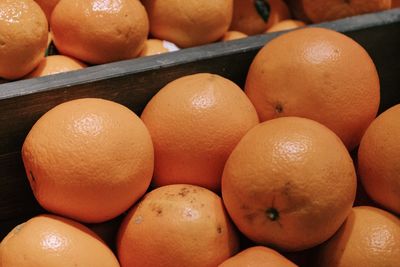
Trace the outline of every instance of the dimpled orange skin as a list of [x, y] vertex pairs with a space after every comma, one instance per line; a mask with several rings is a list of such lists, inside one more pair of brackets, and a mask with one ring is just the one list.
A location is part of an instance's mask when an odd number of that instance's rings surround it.
[[222, 178], [222, 195], [226, 208], [234, 223], [243, 234], [257, 243], [275, 247], [288, 251], [297, 251], [306, 249], [319, 244], [328, 239], [341, 225], [351, 210], [356, 191], [356, 175], [352, 160], [344, 145], [334, 133], [324, 126], [314, 121], [308, 119], [295, 117], [286, 117], [266, 121], [251, 129], [241, 140], [231, 154], [226, 163]]
[[297, 20], [293, 20], [287, 19], [289, 20], [283, 20], [273, 25], [266, 31], [267, 33], [272, 32], [282, 31], [287, 30], [296, 29], [294, 28], [302, 27], [306, 25], [304, 22]]
[[216, 266], [236, 253], [238, 249], [238, 239], [235, 231], [224, 208], [220, 197], [207, 189], [193, 185], [175, 184], [158, 188], [145, 195], [143, 199], [132, 209], [124, 220], [118, 233], [117, 244], [118, 256], [122, 267], [135, 266], [147, 267], [160, 266], [170, 267], [175, 266], [208, 267]]
[[255, 6], [254, 0], [234, 0], [234, 9], [232, 22], [230, 26], [230, 30], [234, 30], [242, 32], [248, 35], [260, 34], [264, 32], [274, 24], [282, 20], [291, 18], [290, 12], [287, 6], [283, 0], [269, 0], [268, 2], [270, 5], [270, 12], [268, 20], [265, 22], [258, 12]]
[[99, 64], [133, 58], [137, 57], [144, 46], [149, 30], [149, 24], [146, 12], [140, 1], [122, 0], [112, 0], [108, 1], [100, 0], [61, 0], [53, 11], [50, 24], [53, 35], [54, 44], [61, 53], [78, 59], [91, 64]]
[[41, 77], [54, 74], [70, 71], [82, 69], [88, 66], [83, 63], [70, 57], [61, 55], [52, 55], [46, 57], [42, 59], [38, 66], [25, 78]]
[[155, 167], [153, 181], [155, 185], [159, 186], [176, 183], [183, 183], [199, 185], [215, 191], [220, 190], [220, 181], [225, 162], [233, 148], [247, 131], [258, 123], [258, 118], [255, 110], [251, 103], [241, 89], [231, 81], [220, 76], [207, 73], [201, 73], [182, 77], [171, 82], [159, 91], [147, 104], [141, 116], [152, 137], [155, 151]]
[[66, 102], [55, 107], [43, 115], [35, 124], [27, 135], [22, 148], [22, 156], [27, 176], [34, 194], [39, 203], [49, 211], [84, 222], [102, 222], [115, 217], [125, 211], [144, 194], [150, 183], [153, 172], [153, 164], [154, 158], [151, 138], [146, 128], [140, 119], [129, 109], [117, 103], [101, 99], [87, 98]]
[[232, 19], [233, 7], [233, 0], [202, 1], [194, 0], [164, 0], [160, 1], [156, 0], [141, 0], [148, 12], [150, 23], [150, 31], [153, 36], [159, 39], [166, 40], [174, 43], [178, 46], [183, 48], [201, 45], [213, 42], [219, 40], [228, 29]]
[[225, 261], [217, 267], [278, 267], [296, 267], [297, 265], [293, 263], [280, 254], [276, 251], [272, 249], [266, 247], [260, 246], [254, 246], [256, 247], [251, 247], [240, 252], [234, 256]]
[[380, 87], [378, 74], [374, 63], [366, 51], [356, 42], [343, 34], [322, 28], [303, 28], [283, 34], [266, 44], [256, 56], [251, 65], [248, 73], [245, 88], [246, 93], [256, 108], [261, 121], [284, 116], [296, 116], [309, 118], [317, 121], [325, 125], [336, 133], [350, 151], [358, 145], [365, 130], [376, 116], [380, 101]]
[[400, 103], [380, 114], [370, 125], [362, 138], [358, 151], [358, 170], [362, 184], [369, 197], [389, 210], [400, 215], [400, 124]]
[[288, 0], [289, 4], [293, 12], [298, 18], [303, 19], [307, 19], [315, 23], [334, 20], [347, 17], [368, 13], [383, 11], [391, 8], [392, 0], [349, 0], [345, 1], [341, 0]]
[[16, 227], [6, 236], [0, 244], [0, 266], [5, 267], [48, 267], [52, 266], [63, 267], [69, 267], [73, 266], [82, 267], [120, 267], [117, 259], [113, 253], [101, 240], [101, 239], [86, 227], [74, 221], [62, 217], [51, 215], [39, 215]]
[[329, 241], [323, 244], [319, 250], [317, 257], [318, 257], [317, 266], [332, 267], [351, 267], [358, 266], [379, 267], [383, 266], [388, 267], [395, 267], [399, 266], [400, 258], [400, 222], [399, 218], [390, 213], [383, 210], [367, 206], [354, 207], [347, 220]]
[[48, 27], [46, 18], [43, 12], [37, 3], [32, 0], [1, 0], [0, 6], [0, 77], [5, 79], [12, 80], [19, 79], [33, 70], [44, 56], [47, 45], [48, 35]]

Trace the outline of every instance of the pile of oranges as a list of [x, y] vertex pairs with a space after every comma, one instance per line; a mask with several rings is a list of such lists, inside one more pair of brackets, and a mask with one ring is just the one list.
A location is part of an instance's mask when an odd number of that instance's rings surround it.
[[[51, 109], [36, 122], [25, 139], [21, 152], [27, 176], [35, 198], [48, 213], [37, 216], [14, 228], [0, 244], [0, 267], [105, 266], [109, 267], [160, 266], [397, 266], [400, 261], [400, 197], [400, 103], [379, 115], [380, 91], [379, 77], [373, 61], [368, 54], [358, 43], [341, 33], [321, 28], [304, 28], [285, 33], [266, 44], [255, 57], [248, 71], [244, 90], [226, 78], [211, 73], [199, 73], [181, 77], [165, 85], [147, 104], [140, 116], [120, 104], [105, 99], [85, 98], [65, 102]], [[357, 204], [361, 187], [370, 199], [362, 205]]]
[[[125, 0], [2, 0], [0, 4], [0, 79], [13, 80], [38, 77], [68, 71], [78, 70], [90, 65], [101, 64], [143, 56], [153, 55], [214, 42], [231, 40], [262, 33], [292, 29], [311, 23], [333, 20], [349, 16], [388, 9], [397, 5], [396, 1], [386, 0], [354, 1], [332, 1], [280, 0], [221, 0], [215, 1], [181, 0], [143, 0], [139, 1]], [[54, 57], [53, 52], [55, 45], [59, 57]]]

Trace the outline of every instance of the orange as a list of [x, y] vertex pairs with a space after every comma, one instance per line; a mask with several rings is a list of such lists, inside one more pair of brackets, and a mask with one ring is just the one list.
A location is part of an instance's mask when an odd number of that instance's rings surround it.
[[234, 10], [232, 22], [229, 29], [238, 31], [251, 35], [260, 34], [266, 31], [270, 27], [274, 24], [282, 20], [290, 18], [290, 12], [287, 6], [283, 0], [234, 0]]
[[399, 266], [400, 258], [400, 220], [396, 217], [388, 212], [373, 207], [363, 206], [353, 208], [348, 218], [342, 226], [333, 237], [320, 248], [319, 255], [318, 266], [331, 267], [348, 267], [357, 266], [380, 267], [394, 267]]
[[60, 73], [69, 71], [78, 70], [86, 67], [85, 64], [75, 59], [66, 56], [60, 55], [51, 55], [53, 56], [48, 56], [42, 59], [42, 60], [39, 64], [26, 78], [40, 77]]
[[50, 22], [51, 16], [53, 10], [60, 0], [35, 0], [35, 2], [37, 2], [44, 12], [48, 21]]
[[232, 19], [233, 5], [233, 0], [206, 1], [190, 0], [183, 1], [179, 0], [164, 0], [160, 1], [154, 0], [142, 0], [143, 3], [148, 13], [150, 22], [150, 31], [153, 36], [159, 39], [170, 41], [183, 48], [206, 44], [219, 40], [225, 33], [228, 29]]
[[19, 79], [34, 69], [39, 63], [44, 56], [47, 45], [48, 33], [48, 27], [46, 18], [40, 7], [32, 0], [0, 0], [0, 78], [12, 80]]
[[231, 81], [220, 76], [206, 73], [201, 73], [182, 77], [171, 82], [164, 87], [149, 101], [144, 110], [141, 117], [148, 128], [153, 140], [155, 153], [155, 167], [153, 180], [154, 184], [158, 186], [176, 183], [184, 183], [202, 186], [215, 191], [220, 190], [220, 181], [225, 162], [232, 150], [246, 132], [258, 123], [256, 111], [242, 90]]
[[357, 146], [365, 130], [376, 116], [380, 101], [380, 88], [378, 74], [374, 63], [366, 51], [357, 42], [342, 34], [331, 30], [320, 28], [305, 28], [283, 34], [266, 44], [257, 54], [250, 67], [245, 86], [245, 91], [257, 110], [261, 121], [284, 116], [298, 116], [313, 119], [325, 125], [336, 133], [342, 140], [346, 146], [350, 150]]
[[250, 267], [296, 267], [296, 265], [274, 250], [266, 247], [260, 246], [254, 246], [256, 247], [251, 247], [244, 250], [220, 264], [219, 267], [245, 267], [243, 266]]
[[246, 38], [248, 35], [244, 33], [237, 31], [229, 31], [225, 33], [221, 40], [224, 41], [234, 40], [239, 39]]
[[165, 41], [157, 39], [148, 39], [146, 42], [144, 47], [139, 56], [141, 57], [146, 56], [155, 55], [163, 53], [175, 51], [179, 50], [179, 48], [174, 45], [174, 44], [167, 41]]
[[400, 7], [400, 0], [392, 0], [392, 4], [391, 7], [394, 8]]
[[60, 267], [83, 266], [110, 267], [120, 267], [117, 259], [109, 248], [91, 231], [86, 227], [78, 223], [68, 219], [52, 215], [39, 215], [16, 227], [6, 236], [0, 244], [0, 265], [3, 267], [10, 267], [14, 266], [23, 267], [48, 267], [55, 266]]
[[61, 0], [54, 9], [50, 24], [53, 35], [54, 44], [61, 54], [67, 55], [92, 64], [99, 64], [137, 57], [143, 48], [148, 35], [149, 27], [148, 18], [145, 10], [140, 1], [124, 0]]
[[238, 240], [233, 227], [225, 211], [221, 198], [213, 192], [197, 186], [181, 184], [176, 184], [158, 188], [145, 195], [143, 199], [131, 210], [123, 222], [118, 235], [117, 248], [119, 259], [122, 267], [133, 266], [149, 267], [158, 266], [168, 267], [172, 266], [211, 267], [216, 266], [234, 254], [238, 248]]
[[267, 33], [272, 32], [282, 31], [287, 30], [296, 29], [294, 28], [302, 27], [306, 25], [305, 23], [299, 20], [295, 20], [287, 19], [288, 20], [283, 20], [273, 25], [266, 31]]
[[360, 0], [348, 1], [328, 0], [287, 0], [295, 16], [300, 19], [306, 19], [312, 22], [316, 23], [326, 21], [330, 21], [342, 18], [368, 13], [376, 12], [385, 10], [391, 8], [391, 4], [392, 0], [370, 0], [366, 1]]
[[361, 141], [358, 152], [358, 169], [361, 181], [367, 193], [372, 199], [386, 208], [400, 215], [400, 124], [400, 103], [382, 113], [371, 123]]
[[268, 245], [288, 251], [294, 251], [303, 250], [319, 244], [328, 239], [340, 226], [350, 212], [356, 194], [356, 175], [352, 160], [346, 148], [337, 136], [327, 128], [321, 124], [308, 119], [296, 117], [286, 117], [267, 121], [251, 129], [240, 141], [227, 160], [222, 177], [222, 195], [225, 206], [234, 223], [243, 234], [256, 243]]
[[117, 216], [126, 210], [145, 193], [150, 183], [153, 171], [153, 148], [151, 138], [140, 118], [127, 108], [117, 103], [107, 100], [91, 98], [85, 98], [65, 102], [53, 108], [44, 114], [34, 125], [26, 137], [22, 149], [22, 156], [27, 176], [34, 194], [39, 203], [49, 211], [84, 222], [102, 222]]

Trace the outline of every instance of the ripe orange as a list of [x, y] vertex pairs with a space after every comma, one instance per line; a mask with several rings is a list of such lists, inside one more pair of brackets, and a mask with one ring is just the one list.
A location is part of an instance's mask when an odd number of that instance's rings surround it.
[[45, 54], [48, 36], [48, 27], [46, 18], [40, 7], [32, 0], [0, 0], [0, 77], [6, 79], [12, 80], [20, 78], [32, 71], [39, 63]]
[[250, 267], [296, 267], [296, 265], [274, 250], [266, 247], [260, 246], [255, 246], [244, 250], [220, 264], [218, 267], [245, 267], [243, 266]]
[[224, 41], [234, 40], [239, 39], [246, 38], [248, 35], [244, 33], [237, 31], [229, 31], [225, 33], [221, 40]]
[[283, 0], [260, 0], [256, 1], [252, 0], [234, 0], [234, 9], [232, 22], [229, 29], [242, 32], [248, 35], [252, 35], [259, 34], [264, 32], [270, 27], [274, 24], [282, 20], [290, 18], [290, 12], [287, 6]]
[[141, 117], [148, 128], [153, 140], [155, 152], [155, 167], [153, 180], [154, 184], [158, 186], [176, 183], [184, 183], [202, 186], [215, 191], [219, 190], [221, 176], [225, 162], [232, 150], [246, 132], [258, 123], [256, 111], [242, 90], [231, 81], [220, 76], [206, 73], [200, 73], [183, 77], [170, 82], [153, 97], [146, 106]]
[[149, 267], [158, 266], [171, 266], [212, 267], [216, 266], [234, 254], [238, 248], [238, 240], [233, 227], [225, 211], [221, 198], [207, 189], [192, 185], [176, 184], [158, 188], [145, 195], [143, 199], [132, 209], [124, 220], [118, 235], [117, 247], [119, 259], [122, 267], [133, 266]]
[[210, 43], [219, 40], [228, 29], [232, 19], [233, 5], [233, 0], [206, 1], [190, 0], [183, 1], [179, 0], [164, 0], [160, 1], [154, 0], [142, 0], [148, 13], [150, 22], [150, 31], [153, 36], [159, 39], [167, 40], [176, 44], [180, 47], [190, 47]]
[[99, 64], [126, 59], [130, 59], [138, 56], [143, 47], [148, 35], [149, 25], [146, 12], [140, 1], [124, 0], [113, 1], [99, 0], [61, 0], [54, 9], [50, 24], [55, 45], [61, 54], [67, 55], [92, 64]]
[[352, 160], [344, 145], [336, 135], [323, 125], [309, 119], [294, 117], [286, 117], [267, 121], [251, 129], [241, 140], [227, 160], [222, 177], [222, 196], [227, 210], [235, 224], [245, 236], [257, 243], [268, 245], [289, 251], [303, 250], [321, 243], [333, 235], [346, 218], [350, 211], [355, 197], [356, 189], [356, 176]]
[[299, 20], [295, 20], [287, 19], [288, 20], [283, 20], [273, 25], [266, 31], [267, 33], [272, 32], [282, 31], [287, 30], [294, 29], [300, 27], [302, 27], [306, 25], [305, 23]]
[[53, 10], [60, 0], [35, 0], [35, 2], [37, 2], [44, 12], [48, 21], [49, 22], [50, 22], [51, 16]]
[[31, 219], [24, 223], [15, 227], [3, 240], [0, 244], [0, 266], [5, 267], [33, 267], [46, 267], [55, 266], [60, 267], [83, 266], [110, 267], [120, 267], [117, 259], [109, 248], [91, 231], [86, 227], [78, 223], [68, 219], [52, 215], [41, 215]]
[[311, 21], [315, 23], [334, 20], [346, 17], [385, 10], [390, 9], [392, 0], [382, 0], [354, 1], [346, 0], [348, 1], [326, 0], [288, 0], [288, 2], [294, 15], [300, 19], [306, 19]]
[[157, 39], [148, 39], [146, 42], [144, 47], [139, 56], [141, 57], [146, 56], [155, 55], [163, 53], [175, 51], [179, 50], [179, 48], [174, 45], [174, 44], [167, 41], [165, 41]]
[[313, 119], [325, 125], [336, 133], [350, 150], [359, 144], [361, 137], [368, 126], [376, 116], [380, 101], [380, 93], [379, 78], [374, 63], [366, 51], [357, 42], [342, 34], [331, 30], [320, 28], [305, 28], [283, 34], [269, 42], [262, 48], [253, 61], [248, 72], [245, 88], [246, 93], [256, 108], [261, 121], [284, 116], [298, 116]]
[[101, 99], [86, 98], [66, 102], [55, 107], [43, 115], [34, 125], [27, 136], [22, 148], [22, 156], [29, 181], [34, 194], [39, 203], [49, 211], [85, 222], [102, 222], [117, 216], [126, 210], [145, 193], [150, 183], [153, 171], [153, 148], [150, 136], [142, 121], [131, 111], [127, 108], [114, 102]]
[[319, 252], [318, 263], [316, 266], [333, 267], [361, 266], [376, 267], [394, 267], [399, 266], [400, 258], [400, 220], [396, 217], [388, 212], [375, 208], [366, 206], [361, 206], [353, 208], [348, 218], [342, 226], [332, 238], [322, 246]]
[[60, 55], [51, 55], [53, 56], [48, 56], [42, 59], [38, 66], [29, 74], [24, 78], [29, 78], [40, 77], [49, 75], [81, 69], [86, 67], [85, 64], [75, 59], [66, 56]]
[[400, 0], [392, 0], [392, 4], [391, 7], [394, 8], [400, 7]]
[[386, 208], [400, 215], [400, 123], [400, 103], [382, 113], [371, 123], [361, 141], [358, 153], [358, 168], [361, 181], [367, 193], [372, 199]]

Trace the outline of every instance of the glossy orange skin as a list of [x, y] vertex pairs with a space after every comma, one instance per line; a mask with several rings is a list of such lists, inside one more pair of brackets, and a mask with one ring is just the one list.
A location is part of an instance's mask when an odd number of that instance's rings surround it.
[[238, 239], [235, 231], [224, 208], [220, 197], [207, 189], [192, 185], [176, 184], [157, 188], [146, 195], [129, 213], [122, 223], [118, 236], [117, 244], [118, 256], [122, 267], [137, 266], [146, 267], [163, 266], [167, 267], [178, 266], [205, 267], [214, 267], [236, 253], [238, 249]]
[[350, 151], [358, 145], [365, 130], [376, 116], [380, 101], [380, 87], [378, 74], [374, 62], [362, 46], [343, 34], [323, 28], [303, 28], [283, 34], [266, 44], [256, 56], [251, 65], [248, 73], [245, 88], [246, 93], [256, 108], [261, 121], [284, 116], [296, 116], [309, 118], [317, 121], [325, 125], [336, 133]]
[[155, 151], [155, 166], [153, 182], [156, 186], [178, 183], [192, 184], [202, 186], [214, 191], [219, 191], [221, 176], [225, 162], [232, 150], [246, 132], [258, 123], [258, 118], [253, 106], [241, 89], [235, 84], [229, 80], [217, 75], [206, 73], [200, 73], [181, 77], [171, 82], [161, 89], [147, 104], [141, 116], [152, 137]]
[[388, 212], [373, 207], [365, 206], [354, 207], [348, 218], [335, 235], [320, 248], [317, 266], [336, 267], [346, 267], [359, 266], [378, 267], [382, 266], [389, 267], [395, 267], [399, 265], [400, 259], [400, 222], [399, 218]]
[[81, 267], [119, 267], [118, 260], [112, 252], [101, 240], [97, 235], [86, 227], [74, 221], [62, 217], [51, 215], [39, 215], [16, 227], [6, 236], [0, 244], [0, 266], [5, 267], [68, 267], [74, 266]]
[[362, 184], [369, 197], [387, 209], [395, 213], [400, 215], [400, 124], [400, 103], [380, 114], [370, 125], [362, 138], [358, 151], [358, 170]]
[[159, 39], [167, 40], [183, 48], [201, 45], [213, 42], [219, 40], [228, 29], [232, 19], [233, 7], [233, 0], [204, 1], [192, 0], [164, 0], [160, 1], [156, 0], [142, 0], [149, 16], [150, 24], [150, 29], [151, 35]]
[[87, 65], [75, 59], [66, 56], [60, 55], [51, 55], [53, 56], [48, 56], [42, 59], [38, 66], [29, 74], [25, 78], [43, 77], [49, 75], [81, 69], [87, 67]]
[[240, 31], [248, 35], [260, 34], [264, 32], [274, 24], [282, 20], [291, 18], [290, 11], [286, 4], [283, 0], [269, 0], [268, 2], [270, 5], [270, 12], [268, 20], [264, 21], [257, 11], [255, 7], [254, 0], [234, 0], [234, 10], [232, 22], [230, 26], [230, 30]]
[[296, 117], [284, 117], [264, 122], [253, 128], [242, 138], [227, 160], [222, 177], [222, 195], [226, 208], [234, 223], [243, 234], [256, 243], [267, 245], [287, 251], [298, 251], [313, 247], [323, 242], [333, 235], [347, 217], [354, 201], [356, 190], [356, 175], [352, 160], [346, 148], [337, 136], [330, 130], [321, 124], [308, 119]]
[[55, 107], [43, 115], [34, 125], [25, 139], [22, 149], [22, 156], [27, 176], [34, 194], [39, 203], [49, 211], [84, 222], [92, 223], [105, 221], [115, 217], [125, 211], [144, 194], [149, 186], [152, 177], [154, 164], [154, 153], [151, 138], [147, 129], [138, 116], [126, 107], [111, 101], [93, 98], [84, 98], [65, 102]]
[[266, 247], [260, 246], [254, 246], [256, 247], [251, 247], [240, 252], [234, 256], [225, 261], [217, 267], [245, 267], [243, 266], [250, 267], [296, 267], [297, 265], [293, 263], [280, 254], [276, 251], [272, 249]]
[[48, 27], [45, 15], [37, 3], [32, 0], [1, 0], [0, 5], [0, 77], [9, 80], [19, 79], [33, 70], [39, 63], [44, 56], [48, 38]]
[[50, 23], [51, 28], [53, 35], [54, 43], [60, 53], [73, 57], [85, 62], [93, 64], [100, 64], [137, 57], [144, 46], [149, 30], [149, 24], [146, 12], [140, 1], [122, 0], [102, 1], [104, 0], [61, 0], [54, 9]]

